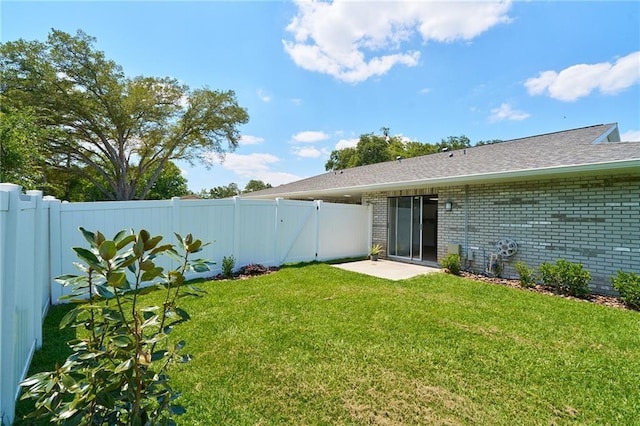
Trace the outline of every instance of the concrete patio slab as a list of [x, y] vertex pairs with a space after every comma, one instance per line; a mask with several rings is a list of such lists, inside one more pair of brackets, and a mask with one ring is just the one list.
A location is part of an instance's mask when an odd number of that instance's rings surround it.
[[372, 260], [364, 260], [332, 265], [338, 268], [377, 277], [396, 281], [410, 278], [421, 275], [438, 272], [442, 271], [438, 268], [386, 260], [370, 261]]

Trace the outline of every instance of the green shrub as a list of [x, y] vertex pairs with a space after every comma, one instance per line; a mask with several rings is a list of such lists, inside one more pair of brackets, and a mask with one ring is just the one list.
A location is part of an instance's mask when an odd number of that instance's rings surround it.
[[[185, 283], [184, 273], [188, 270], [203, 272], [209, 270], [208, 262], [201, 260], [190, 260], [188, 256], [201, 250], [204, 245], [189, 234], [184, 239], [176, 234], [179, 244], [178, 251], [170, 244], [160, 245], [161, 236], [152, 237], [145, 229], [137, 233], [122, 231], [109, 241], [99, 232], [93, 233], [80, 228], [91, 248], [75, 247], [74, 251], [83, 263], [77, 265], [82, 275], [66, 275], [56, 278], [57, 282], [72, 288], [72, 292], [60, 299], [78, 303], [61, 320], [60, 327], [87, 330], [67, 343], [73, 352], [64, 363], [53, 371], [38, 373], [24, 380], [20, 385], [27, 388], [21, 399], [35, 398], [35, 409], [26, 417], [48, 419], [51, 424], [99, 424], [122, 425], [175, 424], [173, 417], [184, 412], [184, 408], [176, 404], [179, 394], [171, 388], [167, 371], [169, 365], [176, 362], [188, 362], [192, 356], [180, 353], [186, 342], [171, 342], [168, 336], [175, 325], [189, 319], [189, 314], [176, 304], [184, 296], [201, 294], [202, 290]], [[159, 288], [165, 293], [163, 306], [144, 306], [139, 296]], [[167, 272], [155, 262], [165, 254], [178, 261], [179, 268]]]
[[613, 287], [620, 293], [620, 297], [625, 304], [632, 308], [640, 310], [640, 275], [633, 272], [618, 271], [617, 275], [611, 278]]
[[443, 267], [448, 270], [448, 272], [454, 275], [458, 275], [461, 269], [460, 256], [457, 254], [449, 254], [443, 259], [441, 263]]
[[229, 279], [233, 278], [233, 272], [235, 268], [236, 258], [232, 255], [228, 256], [224, 256], [222, 262], [221, 269], [222, 267], [222, 273], [223, 277]]
[[556, 293], [569, 295], [582, 298], [586, 297], [590, 291], [588, 285], [591, 280], [591, 275], [588, 270], [583, 269], [583, 265], [578, 263], [573, 263], [564, 259], [559, 259], [553, 264], [545, 262], [540, 265], [539, 270], [542, 280], [546, 284], [554, 288]]
[[514, 267], [516, 271], [519, 276], [520, 281], [520, 285], [523, 287], [530, 288], [535, 286], [535, 273], [534, 269], [530, 267], [525, 263], [521, 261], [515, 263]]

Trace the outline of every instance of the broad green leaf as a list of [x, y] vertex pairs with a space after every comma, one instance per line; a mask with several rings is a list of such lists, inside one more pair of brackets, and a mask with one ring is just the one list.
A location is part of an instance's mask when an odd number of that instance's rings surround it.
[[48, 379], [51, 375], [53, 373], [47, 372], [42, 372], [33, 375], [26, 379], [21, 382], [20, 381], [20, 386], [24, 387], [28, 387]]
[[187, 246], [187, 250], [192, 253], [197, 252], [200, 248], [202, 244], [203, 243], [199, 240], [197, 240]]
[[114, 240], [117, 244], [118, 243], [126, 237], [128, 236], [128, 234], [126, 230], [120, 230], [113, 238], [113, 242]]
[[107, 281], [110, 286], [116, 288], [126, 287], [125, 286], [126, 282], [127, 284], [126, 274], [125, 272], [115, 271], [110, 274]]
[[150, 326], [157, 326], [159, 323], [158, 319], [158, 315], [155, 315], [150, 318], [144, 321], [142, 325], [141, 326], [143, 329]]
[[152, 355], [152, 361], [156, 361], [161, 359], [165, 357], [166, 356], [168, 352], [165, 350], [161, 350], [154, 352]]
[[76, 319], [80, 311], [78, 308], [74, 308], [64, 315], [60, 322], [59, 327], [59, 329], [63, 329], [67, 327], [70, 323], [73, 323]]
[[180, 308], [176, 307], [175, 310], [178, 315], [184, 320], [188, 320], [191, 318], [189, 314], [184, 310]]
[[115, 242], [111, 241], [104, 241], [99, 247], [99, 253], [103, 260], [110, 260], [117, 255], [117, 251]]
[[97, 231], [95, 235], [95, 240], [96, 246], [100, 247], [102, 244], [106, 239], [104, 235], [99, 231]]
[[112, 309], [104, 309], [103, 314], [104, 318], [110, 321], [117, 322], [123, 322], [124, 320], [121, 313], [119, 311]]
[[192, 267], [195, 272], [199, 272], [200, 273], [205, 272], [209, 272], [210, 271], [210, 267], [207, 264], [203, 263], [194, 263], [196, 264], [192, 264]]
[[76, 383], [76, 381], [70, 375], [62, 374], [61, 377], [62, 384], [68, 389], [72, 388]]
[[173, 415], [182, 415], [186, 413], [186, 409], [183, 407], [179, 405], [170, 405], [169, 408], [169, 412]]
[[108, 300], [113, 298], [115, 297], [115, 293], [106, 285], [96, 285], [95, 288], [97, 293], [102, 297]]
[[92, 232], [86, 230], [82, 227], [78, 227], [84, 237], [91, 246], [94, 247], [96, 246], [95, 238], [95, 234]]
[[127, 236], [123, 238], [120, 240], [116, 240], [116, 246], [118, 250], [120, 250], [132, 242], [135, 241], [135, 235], [127, 235]]
[[151, 260], [146, 260], [142, 262], [141, 262], [139, 266], [141, 270], [146, 271], [147, 271], [155, 267], [155, 263]]
[[[123, 257], [121, 261], [120, 261], [116, 264], [116, 268], [120, 269], [121, 268], [130, 268], [130, 265], [136, 264], [135, 263], [137, 259], [134, 255], [130, 255], [129, 256]], [[135, 273], [135, 265], [134, 267], [134, 271], [131, 271]]]
[[88, 268], [83, 264], [78, 262], [73, 262], [74, 267], [84, 273], [86, 273], [88, 272]]
[[139, 237], [134, 245], [133, 249], [134, 253], [135, 256], [139, 258], [143, 255], [144, 251], [144, 242], [141, 237], [140, 239]]
[[112, 338], [111, 341], [115, 346], [122, 348], [126, 348], [134, 344], [133, 338], [127, 335], [119, 335], [117, 336]]
[[150, 240], [145, 241], [144, 247], [146, 252], [156, 247], [158, 243], [162, 240], [162, 236], [158, 236], [154, 237], [149, 239]]
[[84, 248], [78, 247], [74, 247], [73, 249], [77, 254], [79, 258], [80, 258], [93, 267], [100, 270], [102, 269], [98, 259], [93, 252]]
[[161, 275], [163, 271], [163, 267], [156, 267], [152, 269], [144, 272], [141, 278], [142, 281], [151, 281]]
[[121, 363], [115, 368], [114, 373], [121, 373], [130, 369], [133, 367], [133, 361], [132, 359], [128, 359]]
[[162, 245], [155, 248], [150, 252], [150, 255], [155, 255], [162, 252], [172, 249], [174, 247], [170, 244], [165, 244], [167, 245]]
[[79, 361], [80, 360], [84, 360], [93, 359], [97, 357], [102, 355], [102, 353], [91, 352], [87, 352], [78, 356]]
[[181, 236], [182, 235], [178, 235], [180, 234], [174, 232], [174, 234], [176, 238], [180, 243], [182, 246], [183, 244], [183, 240]]
[[[65, 410], [64, 410], [58, 414], [58, 418], [62, 420], [66, 420], [74, 416], [78, 411], [77, 409], [67, 409]], [[65, 424], [69, 424], [67, 423], [65, 422]]]
[[139, 236], [141, 241], [142, 239], [143, 243], [145, 243], [149, 240], [150, 236], [150, 234], [147, 230], [143, 229], [139, 231]]

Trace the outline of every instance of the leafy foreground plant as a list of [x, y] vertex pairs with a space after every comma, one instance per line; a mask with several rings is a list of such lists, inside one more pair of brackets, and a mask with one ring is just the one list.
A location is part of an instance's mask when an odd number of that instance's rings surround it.
[[[67, 342], [73, 352], [62, 366], [57, 366], [55, 371], [38, 373], [24, 380], [20, 385], [28, 388], [20, 399], [34, 398], [36, 410], [27, 416], [31, 418], [50, 417], [50, 421], [57, 424], [162, 425], [174, 425], [173, 416], [183, 414], [186, 410], [174, 402], [180, 395], [171, 388], [166, 370], [173, 362], [188, 362], [192, 356], [179, 353], [185, 345], [184, 341], [173, 343], [167, 338], [173, 326], [190, 318], [188, 313], [177, 306], [177, 300], [185, 296], [199, 296], [203, 291], [192, 285], [185, 284], [184, 273], [189, 270], [200, 272], [208, 271], [210, 263], [202, 259], [190, 260], [189, 256], [200, 251], [204, 245], [190, 234], [183, 238], [176, 233], [179, 251], [171, 244], [159, 245], [162, 236], [151, 237], [148, 231], [142, 229], [138, 234], [121, 231], [111, 240], [106, 240], [103, 234], [79, 229], [90, 244], [90, 249], [76, 247], [74, 250], [83, 263], [75, 265], [85, 274], [79, 276], [67, 274], [56, 279], [60, 284], [73, 288], [72, 292], [60, 299], [81, 303], [62, 318], [60, 328], [86, 329], [81, 333], [87, 336]], [[162, 306], [140, 306], [138, 297], [160, 288], [165, 292]], [[164, 269], [156, 264], [158, 257], [165, 255], [179, 262], [179, 268], [164, 274]]]

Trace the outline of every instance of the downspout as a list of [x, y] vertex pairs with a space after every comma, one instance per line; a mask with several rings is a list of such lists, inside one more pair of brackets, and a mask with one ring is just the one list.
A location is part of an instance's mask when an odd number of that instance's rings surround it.
[[469, 257], [469, 185], [465, 185], [465, 200], [464, 223], [464, 241], [465, 253], [464, 257], [466, 261], [465, 263], [469, 262], [468, 255]]

